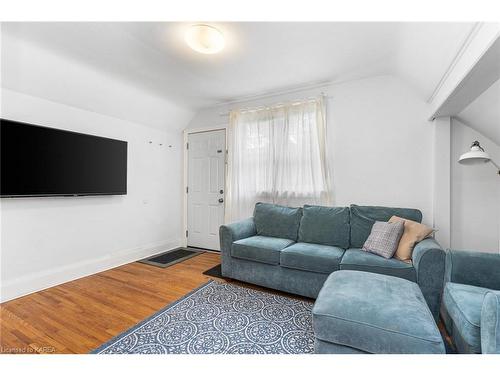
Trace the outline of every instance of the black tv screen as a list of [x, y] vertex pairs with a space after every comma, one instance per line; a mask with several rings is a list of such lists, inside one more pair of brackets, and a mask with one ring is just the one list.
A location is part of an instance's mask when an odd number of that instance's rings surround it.
[[123, 141], [28, 124], [9, 120], [1, 119], [0, 132], [1, 197], [54, 196], [89, 195], [119, 195], [127, 193], [127, 142]]

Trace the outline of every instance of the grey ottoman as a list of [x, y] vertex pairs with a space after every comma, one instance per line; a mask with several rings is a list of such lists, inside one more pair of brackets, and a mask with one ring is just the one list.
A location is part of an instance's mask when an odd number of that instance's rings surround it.
[[313, 308], [313, 323], [315, 339], [315, 353], [337, 353], [341, 354], [352, 353], [420, 353], [425, 354], [438, 353], [445, 354], [445, 348], [439, 331], [417, 283], [395, 277], [359, 271], [342, 270], [332, 273], [327, 279], [320, 292]]

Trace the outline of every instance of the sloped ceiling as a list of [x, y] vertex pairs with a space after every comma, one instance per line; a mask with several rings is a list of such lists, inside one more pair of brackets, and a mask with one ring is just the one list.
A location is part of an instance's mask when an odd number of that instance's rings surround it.
[[470, 104], [460, 113], [456, 116], [460, 121], [487, 137], [499, 146], [500, 146], [500, 80], [498, 80], [492, 85]]
[[2, 23], [2, 32], [30, 41], [128, 81], [171, 100], [196, 109], [272, 90], [284, 90], [307, 84], [331, 81], [340, 81], [387, 74], [397, 75], [415, 88], [424, 101], [428, 99], [472, 29], [473, 23], [259, 23], [216, 23], [226, 37], [227, 47], [218, 55], [201, 55], [189, 49], [182, 38], [189, 23]]

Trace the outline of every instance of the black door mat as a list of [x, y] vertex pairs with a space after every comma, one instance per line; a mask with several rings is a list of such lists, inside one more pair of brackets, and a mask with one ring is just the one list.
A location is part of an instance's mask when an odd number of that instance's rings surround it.
[[202, 254], [204, 251], [193, 250], [189, 248], [179, 248], [162, 253], [139, 261], [141, 263], [155, 266], [165, 268], [198, 255]]
[[203, 272], [203, 274], [208, 276], [220, 278], [223, 278], [221, 270], [221, 264], [218, 265], [207, 270]]

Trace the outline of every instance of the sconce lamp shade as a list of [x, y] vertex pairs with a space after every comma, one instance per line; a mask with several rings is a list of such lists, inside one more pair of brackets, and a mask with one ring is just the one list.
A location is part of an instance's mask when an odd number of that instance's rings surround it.
[[469, 151], [461, 155], [458, 162], [464, 165], [473, 165], [486, 163], [491, 161], [489, 154], [485, 152], [483, 148], [480, 145], [478, 141], [474, 141]]

